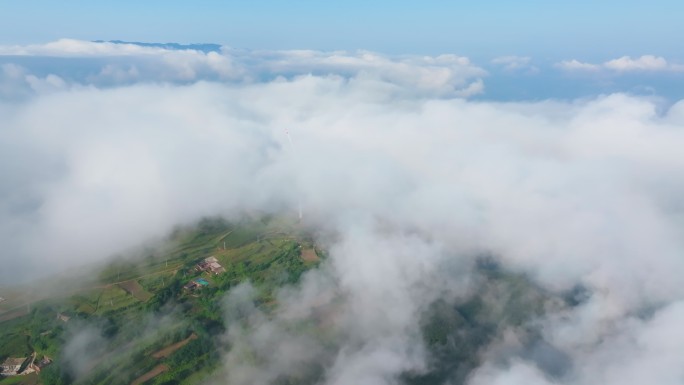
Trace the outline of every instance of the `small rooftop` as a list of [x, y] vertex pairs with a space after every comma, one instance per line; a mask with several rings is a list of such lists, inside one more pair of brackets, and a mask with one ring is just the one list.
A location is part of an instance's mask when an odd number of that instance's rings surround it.
[[22, 365], [24, 361], [26, 361], [27, 358], [25, 357], [23, 358], [7, 358], [2, 364], [2, 366], [18, 366]]

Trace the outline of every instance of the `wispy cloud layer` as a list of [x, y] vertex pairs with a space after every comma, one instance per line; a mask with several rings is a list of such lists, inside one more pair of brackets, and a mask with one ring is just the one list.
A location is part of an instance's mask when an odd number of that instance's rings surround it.
[[526, 69], [535, 71], [538, 69], [531, 65], [532, 58], [527, 56], [501, 56], [491, 60], [491, 63], [496, 66], [500, 66], [508, 71], [522, 70]]
[[[341, 76], [349, 80], [364, 78], [372, 79], [401, 93], [404, 88], [433, 95], [468, 97], [483, 92], [482, 77], [486, 75], [485, 71], [471, 63], [468, 58], [451, 55], [390, 57], [366, 51], [352, 52], [337, 51], [327, 52], [302, 50], [284, 51], [256, 51], [236, 50], [225, 47], [218, 52], [193, 49], [171, 49], [160, 46], [125, 43], [95, 42], [64, 39], [40, 45], [0, 47], [0, 57], [5, 56], [11, 68], [0, 73], [0, 82], [6, 90], [10, 84], [27, 86], [25, 90], [14, 90], [15, 93], [38, 90], [27, 77], [30, 70], [12, 62], [12, 58], [31, 58], [35, 61], [48, 61], [52, 58], [70, 59], [74, 62], [62, 62], [64, 73], [46, 73], [41, 77], [61, 80], [63, 86], [71, 87], [124, 85], [136, 82], [164, 82], [225, 81], [247, 83], [269, 80], [279, 77], [289, 78], [313, 74], [321, 76]], [[4, 90], [5, 96], [11, 92]]]
[[0, 46], [0, 55], [13, 56], [36, 56], [59, 57], [80, 57], [89, 56], [93, 57], [112, 56], [128, 56], [151, 55], [159, 55], [167, 52], [169, 50], [158, 47], [143, 46], [135, 44], [122, 44], [110, 42], [96, 42], [68, 39], [61, 39], [56, 41], [43, 44]]
[[625, 56], [598, 64], [589, 63], [585, 62], [581, 62], [575, 59], [563, 61], [556, 63], [556, 67], [564, 70], [573, 71], [579, 70], [582, 71], [594, 71], [605, 70], [617, 72], [654, 71], [652, 72], [679, 72], [684, 71], [684, 65], [670, 63], [665, 58], [651, 55], [644, 55], [636, 58]]

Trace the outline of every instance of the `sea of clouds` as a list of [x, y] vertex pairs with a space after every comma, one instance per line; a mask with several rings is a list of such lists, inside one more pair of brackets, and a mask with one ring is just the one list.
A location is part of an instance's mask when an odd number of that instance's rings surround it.
[[[292, 212], [301, 204], [304, 225], [335, 236], [328, 241], [330, 259], [325, 266], [282, 294], [283, 314], [272, 320], [250, 308], [255, 323], [247, 330], [236, 324], [225, 336], [232, 346], [265, 350], [261, 367], [246, 367], [235, 350], [226, 353], [225, 363], [243, 368], [228, 372], [229, 384], [267, 383], [317, 358], [318, 346], [281, 325], [290, 317], [306, 318], [308, 310], [295, 307], [332, 287], [345, 294], [348, 312], [337, 323], [348, 342], [325, 361], [325, 384], [394, 384], [405, 371], [421, 371], [427, 359], [419, 334], [419, 319], [427, 304], [442, 296], [463, 294], [468, 277], [459, 275], [479, 252], [496, 255], [508, 268], [528, 274], [534, 282], [553, 292], [583, 285], [593, 294], [584, 304], [539, 319], [545, 340], [568, 357], [572, 369], [561, 377], [551, 376], [532, 361], [514, 357], [504, 363], [488, 359], [469, 378], [469, 384], [681, 384], [684, 380], [684, 334], [678, 330], [684, 321], [684, 154], [684, 101], [664, 105], [660, 100], [625, 94], [592, 95], [580, 99], [501, 102], [468, 99], [484, 90], [487, 72], [461, 56], [389, 57], [374, 53], [299, 51], [263, 52], [179, 50], [133, 45], [62, 40], [43, 45], [0, 48], [0, 181], [0, 281], [10, 282], [19, 271], [40, 274], [86, 264], [167, 234], [173, 226], [217, 214], [233, 218], [245, 212]], [[243, 287], [226, 300], [228, 309], [249, 307], [250, 287]], [[69, 71], [59, 65], [69, 59]], [[273, 355], [279, 348], [291, 354]]]

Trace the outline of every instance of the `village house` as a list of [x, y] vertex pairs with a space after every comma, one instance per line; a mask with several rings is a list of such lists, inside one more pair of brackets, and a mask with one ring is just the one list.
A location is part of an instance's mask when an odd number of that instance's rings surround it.
[[[37, 353], [33, 352], [30, 357], [24, 358], [7, 358], [0, 366], [0, 376], [21, 376], [40, 372], [42, 368], [52, 363], [52, 361], [49, 357], [45, 356], [37, 363], [35, 362]], [[21, 370], [23, 366], [25, 368], [22, 370]]]
[[47, 366], [52, 363], [52, 361], [49, 357], [45, 356], [36, 364], [36, 365], [39, 370]]
[[208, 286], [209, 282], [204, 279], [200, 278], [191, 281], [182, 287], [187, 290], [193, 290], [204, 286]]
[[19, 374], [20, 369], [23, 364], [27, 359], [26, 357], [22, 358], [7, 358], [0, 366], [0, 374], [4, 376], [11, 376]]
[[199, 271], [209, 271], [216, 275], [226, 272], [225, 268], [222, 267], [214, 256], [210, 256], [198, 264], [197, 263], [196, 269]]
[[[38, 354], [34, 351], [29, 359], [28, 365], [25, 368], [20, 374], [21, 375], [25, 375], [33, 373], [40, 373], [42, 366], [40, 366], [35, 363], [37, 355]], [[45, 366], [52, 362], [51, 361], [48, 357]]]
[[67, 323], [70, 319], [70, 317], [65, 315], [61, 313], [57, 313], [57, 319], [62, 321], [63, 322]]

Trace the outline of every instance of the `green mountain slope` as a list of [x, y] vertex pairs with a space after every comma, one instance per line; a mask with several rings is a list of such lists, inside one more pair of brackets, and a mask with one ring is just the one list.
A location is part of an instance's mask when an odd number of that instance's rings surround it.
[[[267, 317], [279, 306], [276, 291], [285, 285], [296, 284], [304, 272], [325, 262], [325, 251], [317, 248], [310, 237], [295, 224], [281, 218], [274, 217], [233, 223], [217, 218], [206, 219], [194, 226], [176, 229], [162, 248], [153, 250], [139, 258], [118, 259], [100, 270], [95, 279], [29, 303], [23, 313], [4, 312], [5, 320], [0, 323], [0, 360], [10, 357], [25, 357], [36, 351], [36, 363], [45, 357], [53, 361], [38, 374], [21, 377], [0, 377], [0, 383], [87, 384], [202, 384], [219, 373], [227, 328], [224, 303], [226, 295], [243, 282], [249, 281], [254, 289], [253, 305]], [[407, 384], [436, 384], [448, 380], [460, 384], [480, 361], [479, 353], [493, 341], [504, 328], [519, 328], [531, 342], [537, 338], [533, 331], [526, 332], [525, 325], [544, 312], [545, 306], [560, 301], [532, 284], [525, 277], [507, 272], [493, 265], [484, 264], [475, 269], [478, 295], [456, 301], [439, 300], [431, 304], [421, 320], [421, 331], [430, 356], [427, 370], [420, 373], [405, 373], [400, 380]], [[311, 315], [310, 319], [289, 325], [289, 332], [306, 336], [332, 352], [336, 349], [335, 331], [331, 329], [329, 319], [336, 312], [334, 300], [329, 307]], [[315, 384], [324, 374], [322, 363], [316, 363], [297, 371], [297, 375], [276, 379], [281, 384]], [[213, 257], [223, 270], [199, 269], [208, 257]]]

